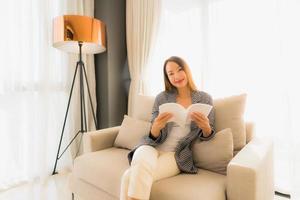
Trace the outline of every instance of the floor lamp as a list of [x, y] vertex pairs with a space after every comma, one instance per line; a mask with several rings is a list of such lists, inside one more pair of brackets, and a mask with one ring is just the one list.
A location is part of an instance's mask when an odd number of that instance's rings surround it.
[[[76, 53], [79, 54], [79, 59], [77, 62], [76, 67], [73, 78], [66, 111], [61, 134], [58, 148], [56, 158], [52, 175], [57, 174], [56, 169], [58, 161], [75, 139], [79, 133], [83, 133], [87, 132], [86, 110], [85, 107], [85, 95], [84, 86], [86, 83], [88, 94], [89, 102], [91, 106], [94, 121], [96, 129], [98, 128], [94, 110], [91, 99], [91, 96], [84, 63], [82, 60], [82, 54], [95, 54], [100, 53], [106, 51], [105, 24], [99, 20], [91, 17], [86, 16], [72, 15], [66, 15], [57, 17], [53, 21], [53, 46], [57, 48], [66, 52]], [[77, 76], [79, 76], [80, 102], [80, 111], [81, 115], [80, 118], [81, 124], [80, 129], [66, 147], [60, 155], [60, 150], [64, 133], [67, 118], [75, 81]]]

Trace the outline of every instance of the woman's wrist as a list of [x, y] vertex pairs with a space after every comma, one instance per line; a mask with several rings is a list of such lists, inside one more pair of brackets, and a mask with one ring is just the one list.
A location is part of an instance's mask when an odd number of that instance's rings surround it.
[[150, 131], [149, 137], [150, 139], [155, 140], [158, 138], [154, 136], [153, 135]]
[[210, 126], [204, 129], [202, 129], [203, 135], [205, 137], [207, 137], [211, 135], [212, 131], [212, 130]]
[[160, 130], [158, 130], [152, 127], [150, 133], [150, 135], [156, 138], [159, 136], [160, 132]]

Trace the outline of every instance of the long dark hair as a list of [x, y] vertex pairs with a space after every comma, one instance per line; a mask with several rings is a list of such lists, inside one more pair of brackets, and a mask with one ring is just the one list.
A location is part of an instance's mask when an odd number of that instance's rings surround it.
[[171, 57], [167, 59], [164, 63], [163, 70], [164, 75], [165, 91], [170, 91], [177, 90], [177, 88], [171, 84], [171, 83], [168, 77], [166, 70], [166, 66], [168, 62], [174, 62], [180, 66], [185, 72], [188, 80], [188, 86], [192, 92], [198, 90], [193, 80], [192, 76], [191, 71], [188, 65], [182, 58], [175, 56], [171, 56]]

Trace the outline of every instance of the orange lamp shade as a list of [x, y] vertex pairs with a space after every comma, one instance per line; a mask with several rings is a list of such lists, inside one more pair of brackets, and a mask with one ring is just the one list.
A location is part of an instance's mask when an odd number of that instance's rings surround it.
[[99, 20], [91, 17], [86, 16], [74, 15], [65, 15], [54, 18], [53, 23], [53, 45], [54, 47], [67, 52], [75, 53], [79, 53], [78, 42], [82, 42], [82, 53], [89, 54], [95, 54], [100, 53], [106, 51], [105, 24]]

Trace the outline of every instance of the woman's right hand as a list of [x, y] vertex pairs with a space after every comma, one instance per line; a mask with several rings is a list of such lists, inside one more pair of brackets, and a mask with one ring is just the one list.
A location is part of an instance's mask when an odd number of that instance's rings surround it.
[[151, 132], [151, 133], [154, 137], [158, 137], [160, 133], [160, 130], [165, 127], [165, 126], [167, 122], [173, 115], [174, 114], [167, 112], [163, 112], [165, 113], [160, 113], [155, 119], [152, 125]]

